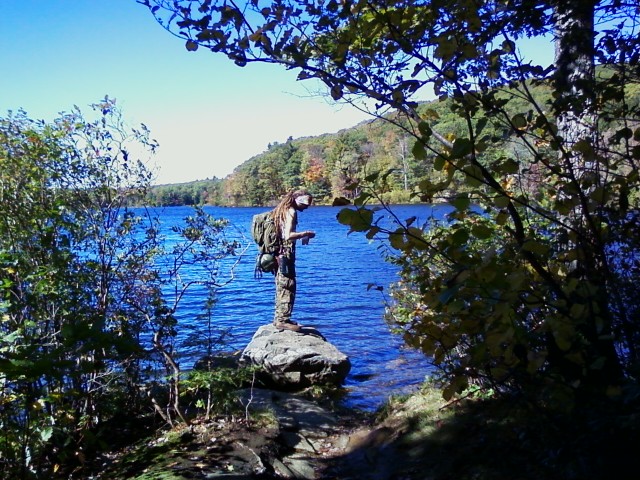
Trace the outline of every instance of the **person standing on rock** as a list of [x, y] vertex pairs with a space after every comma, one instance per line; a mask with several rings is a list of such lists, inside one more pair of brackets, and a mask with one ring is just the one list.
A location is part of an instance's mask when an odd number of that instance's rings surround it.
[[295, 254], [296, 241], [300, 239], [303, 245], [307, 245], [310, 239], [315, 237], [315, 232], [309, 230], [297, 232], [298, 212], [303, 211], [311, 205], [313, 198], [306, 190], [294, 190], [285, 195], [274, 210], [274, 222], [281, 241], [281, 248], [277, 260], [278, 265], [275, 280], [276, 289], [275, 298], [275, 312], [273, 324], [277, 328], [298, 331], [303, 327], [292, 320], [292, 314], [296, 293]]

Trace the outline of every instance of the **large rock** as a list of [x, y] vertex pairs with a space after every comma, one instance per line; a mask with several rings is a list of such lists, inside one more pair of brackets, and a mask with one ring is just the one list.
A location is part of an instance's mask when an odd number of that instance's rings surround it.
[[258, 329], [250, 342], [241, 354], [240, 363], [244, 365], [253, 365], [261, 367], [260, 379], [268, 386], [294, 390], [318, 384], [342, 384], [350, 370], [351, 364], [348, 357], [342, 353], [333, 345], [327, 341], [314, 327], [304, 327], [299, 333], [287, 330], [280, 331], [272, 325], [264, 325]]

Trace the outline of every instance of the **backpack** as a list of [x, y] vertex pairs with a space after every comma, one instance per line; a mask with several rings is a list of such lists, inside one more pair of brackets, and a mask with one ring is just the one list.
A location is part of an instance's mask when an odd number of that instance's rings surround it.
[[277, 270], [277, 262], [276, 258], [280, 251], [281, 243], [273, 217], [273, 210], [253, 215], [251, 230], [252, 236], [258, 247], [259, 252], [256, 259], [256, 265], [254, 275], [257, 278], [261, 278], [263, 273], [270, 273], [275, 274]]

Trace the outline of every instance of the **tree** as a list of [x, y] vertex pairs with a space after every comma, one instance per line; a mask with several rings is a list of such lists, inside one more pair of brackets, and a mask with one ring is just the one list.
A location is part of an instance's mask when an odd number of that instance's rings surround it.
[[137, 340], [145, 324], [142, 299], [153, 297], [157, 285], [146, 261], [155, 246], [155, 225], [142, 229], [142, 220], [122, 209], [128, 198], [139, 196], [151, 177], [141, 162], [128, 153], [133, 149], [154, 151], [156, 145], [144, 127], [125, 132], [115, 101], [107, 98], [92, 106], [97, 119], [86, 119], [77, 108], [50, 124], [30, 120], [22, 110], [0, 120], [0, 299], [0, 381], [3, 407], [0, 419], [4, 430], [0, 446], [3, 476], [26, 478], [52, 471], [65, 461], [83, 461], [96, 445], [95, 435], [120, 402], [134, 409], [143, 402], [140, 389], [144, 351]]
[[[394, 291], [397, 303], [393, 320], [408, 342], [432, 356], [441, 369], [447, 397], [461, 392], [473, 383], [500, 391], [526, 391], [547, 404], [568, 405], [567, 401], [620, 392], [621, 385], [638, 371], [637, 319], [628, 299], [639, 293], [617, 261], [620, 251], [636, 270], [639, 244], [635, 226], [638, 204], [638, 108], [626, 101], [625, 90], [638, 81], [637, 1], [430, 0], [410, 1], [355, 0], [316, 2], [279, 0], [266, 2], [140, 0], [169, 31], [185, 39], [188, 51], [202, 47], [224, 54], [241, 67], [253, 62], [275, 63], [298, 71], [298, 79], [323, 81], [335, 101], [357, 102], [365, 98], [377, 117], [389, 107], [399, 114], [383, 118], [397, 124], [414, 142], [412, 154], [419, 162], [431, 157], [439, 181], [423, 180], [416, 195], [427, 201], [460, 182], [465, 186], [450, 200], [455, 209], [448, 224], [423, 226], [397, 218], [397, 230], [381, 229], [369, 202], [380, 199], [375, 184], [387, 174], [367, 176], [372, 185], [359, 184], [355, 208], [341, 212], [340, 221], [372, 238], [383, 235], [400, 254], [396, 260], [404, 269], [403, 283]], [[551, 35], [557, 48], [556, 66], [535, 65], [522, 56], [517, 46], [522, 38]], [[434, 109], [421, 110], [415, 95], [428, 89], [449, 100], [458, 119], [456, 130], [439, 131]], [[517, 158], [492, 147], [508, 136], [516, 136], [527, 155]], [[530, 93], [532, 84], [547, 84], [553, 93], [550, 104], [542, 104]], [[534, 174], [543, 180], [538, 188], [523, 188]]]
[[[152, 175], [132, 152], [153, 152], [157, 146], [146, 128], [126, 129], [114, 100], [107, 98], [93, 105], [92, 117], [86, 116], [77, 108], [52, 122], [34, 121], [21, 111], [0, 119], [0, 405], [0, 477], [5, 478], [42, 478], [54, 474], [76, 476], [75, 468], [92, 463], [107, 431], [112, 434], [114, 420], [134, 421], [136, 413], [149, 411], [150, 402], [144, 385], [151, 380], [165, 386], [166, 379], [157, 377], [155, 355], [161, 355], [164, 367], [170, 367], [169, 385], [173, 385], [167, 406], [155, 401], [169, 421], [181, 412], [177, 403], [179, 365], [175, 362], [176, 313], [186, 290], [197, 284], [209, 292], [220, 284], [220, 259], [234, 254], [238, 243], [225, 239], [221, 232], [227, 223], [209, 218], [201, 211], [174, 232], [183, 240], [168, 252], [159, 234], [158, 221], [145, 208], [135, 212], [126, 206], [145, 195]], [[183, 271], [188, 263], [195, 278], [187, 278]]]

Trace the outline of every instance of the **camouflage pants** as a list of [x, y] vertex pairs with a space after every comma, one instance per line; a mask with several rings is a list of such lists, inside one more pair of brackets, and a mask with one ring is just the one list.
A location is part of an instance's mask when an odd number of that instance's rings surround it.
[[296, 293], [296, 283], [295, 272], [285, 276], [279, 269], [275, 278], [276, 291], [275, 294], [275, 309], [274, 322], [291, 322], [292, 314]]

